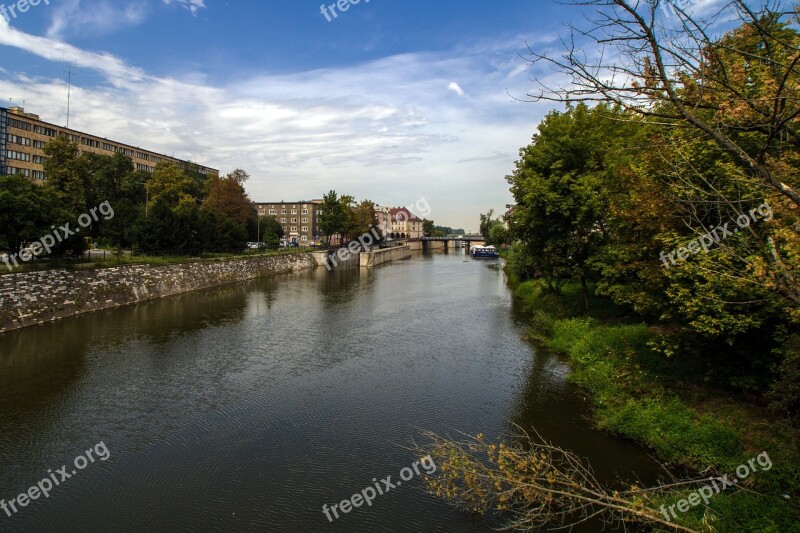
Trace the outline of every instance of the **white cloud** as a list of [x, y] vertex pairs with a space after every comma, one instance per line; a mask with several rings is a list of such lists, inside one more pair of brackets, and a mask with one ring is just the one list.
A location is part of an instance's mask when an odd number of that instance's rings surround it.
[[181, 6], [190, 11], [192, 15], [196, 16], [199, 10], [207, 8], [203, 0], [163, 0], [164, 4], [169, 5], [173, 3]]
[[460, 86], [456, 83], [452, 82], [448, 84], [448, 89], [454, 92], [459, 96], [464, 96], [464, 92]]
[[122, 5], [104, 0], [97, 1], [63, 0], [53, 6], [51, 22], [47, 32], [48, 37], [56, 39], [63, 38], [68, 35], [100, 35], [107, 34], [122, 28], [139, 24], [145, 19], [148, 9], [144, 0], [133, 1]]
[[[390, 205], [407, 205], [424, 195], [434, 209], [431, 216], [443, 224], [476, 229], [478, 212], [502, 209], [512, 199], [502, 178], [513, 169], [517, 149], [528, 142], [547, 106], [515, 104], [505, 90], [524, 95], [529, 81], [512, 79], [522, 60], [510, 60], [522, 39], [447, 53], [401, 54], [347, 67], [314, 70], [284, 75], [259, 74], [224, 87], [207, 84], [201, 72], [180, 79], [154, 76], [110, 54], [87, 51], [59, 41], [0, 27], [0, 43], [60, 64], [64, 57], [75, 58], [80, 69], [92, 69], [104, 81], [92, 86], [82, 86], [79, 80], [97, 76], [80, 76], [72, 91], [72, 127], [229, 171], [240, 166], [253, 176], [247, 187], [254, 200], [313, 198], [333, 189]], [[64, 117], [65, 83], [59, 79], [34, 78], [20, 73], [0, 73], [0, 93], [26, 98], [28, 110], [56, 124]], [[456, 101], [440, 88], [449, 86], [453, 78], [470, 86], [470, 99]]]

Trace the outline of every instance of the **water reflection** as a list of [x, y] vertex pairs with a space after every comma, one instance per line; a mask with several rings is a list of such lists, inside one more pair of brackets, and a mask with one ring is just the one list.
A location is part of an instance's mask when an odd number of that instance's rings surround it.
[[498, 436], [507, 432], [511, 422], [538, 428], [545, 435], [588, 456], [607, 475], [649, 472], [644, 451], [595, 432], [584, 418], [589, 408], [579, 393], [565, 382], [566, 366], [556, 357], [540, 353], [521, 340], [525, 318], [510, 312], [511, 302], [501, 271], [490, 264], [464, 260], [462, 255], [429, 254], [370, 270], [354, 267], [289, 274], [91, 315], [0, 336], [0, 472], [0, 498], [12, 496], [101, 439], [111, 450], [112, 460], [87, 471], [57, 494], [1, 524], [4, 529], [27, 531], [151, 530], [324, 531], [490, 531], [492, 524], [450, 510], [412, 481], [367, 508], [329, 525], [320, 506], [335, 503], [366, 486], [372, 478], [395, 473], [415, 459], [407, 448], [420, 427], [441, 433], [460, 431]]

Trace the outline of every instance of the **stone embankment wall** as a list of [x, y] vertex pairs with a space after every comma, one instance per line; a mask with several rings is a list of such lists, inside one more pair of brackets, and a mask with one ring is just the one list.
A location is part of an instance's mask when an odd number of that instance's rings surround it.
[[310, 253], [300, 253], [291, 255], [269, 256], [233, 260], [207, 261], [168, 265], [135, 265], [87, 270], [56, 270], [0, 275], [0, 333], [80, 314], [252, 279], [285, 272], [316, 268], [317, 263]]
[[360, 266], [365, 267], [374, 267], [384, 263], [396, 260], [400, 260], [410, 258], [412, 254], [410, 247], [407, 245], [392, 248], [382, 249], [374, 249], [369, 252], [362, 252], [359, 254], [360, 262]]
[[[445, 242], [441, 241], [429, 241], [425, 244], [421, 241], [409, 241], [407, 244], [412, 252], [427, 250], [432, 251], [441, 251], [445, 249]], [[453, 241], [451, 241], [451, 248]]]

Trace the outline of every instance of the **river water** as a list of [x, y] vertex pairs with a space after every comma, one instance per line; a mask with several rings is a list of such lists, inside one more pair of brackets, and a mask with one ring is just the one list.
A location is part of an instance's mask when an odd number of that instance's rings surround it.
[[[330, 523], [322, 511], [390, 474], [395, 484], [401, 470], [418, 459], [408, 448], [422, 429], [448, 434], [483, 432], [490, 437], [509, 433], [514, 423], [535, 428], [547, 438], [590, 459], [600, 479], [654, 479], [658, 470], [643, 449], [592, 430], [586, 395], [566, 382], [567, 366], [560, 357], [537, 350], [522, 339], [526, 318], [515, 306], [498, 264], [470, 260], [456, 253], [428, 255], [367, 270], [356, 268], [288, 274], [99, 313], [0, 335], [0, 498], [9, 501], [53, 472], [60, 485], [10, 516], [0, 510], [0, 531], [491, 531], [497, 524], [453, 510], [425, 493], [417, 476]], [[91, 448], [96, 451], [83, 470], [76, 469], [73, 460]], [[64, 465], [78, 473], [63, 481], [56, 471]]]

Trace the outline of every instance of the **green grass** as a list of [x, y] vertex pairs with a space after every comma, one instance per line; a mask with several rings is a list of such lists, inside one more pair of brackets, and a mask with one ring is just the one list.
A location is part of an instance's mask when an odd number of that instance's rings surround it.
[[[766, 449], [774, 466], [747, 479], [747, 488], [764, 494], [731, 491], [715, 496], [707, 510], [699, 508], [681, 516], [681, 524], [710, 532], [704, 521], [720, 531], [799, 531], [800, 518], [796, 504], [789, 503], [800, 497], [800, 452], [797, 445], [798, 432], [760, 407], [731, 399], [719, 391], [694, 387], [687, 390], [673, 387], [674, 376], [666, 377], [658, 372], [671, 363], [650, 347], [657, 333], [646, 324], [632, 322], [613, 304], [595, 296], [590, 299], [590, 314], [584, 313], [581, 289], [579, 283], [566, 283], [559, 292], [550, 291], [542, 282], [514, 283], [514, 294], [531, 317], [530, 338], [569, 357], [572, 369], [570, 380], [591, 393], [597, 426], [610, 433], [633, 440], [651, 449], [664, 462], [700, 470], [714, 468], [720, 473], [733, 474], [738, 467]], [[663, 499], [670, 504], [685, 496], [677, 492]], [[789, 494], [793, 500], [784, 500], [781, 494]]]

